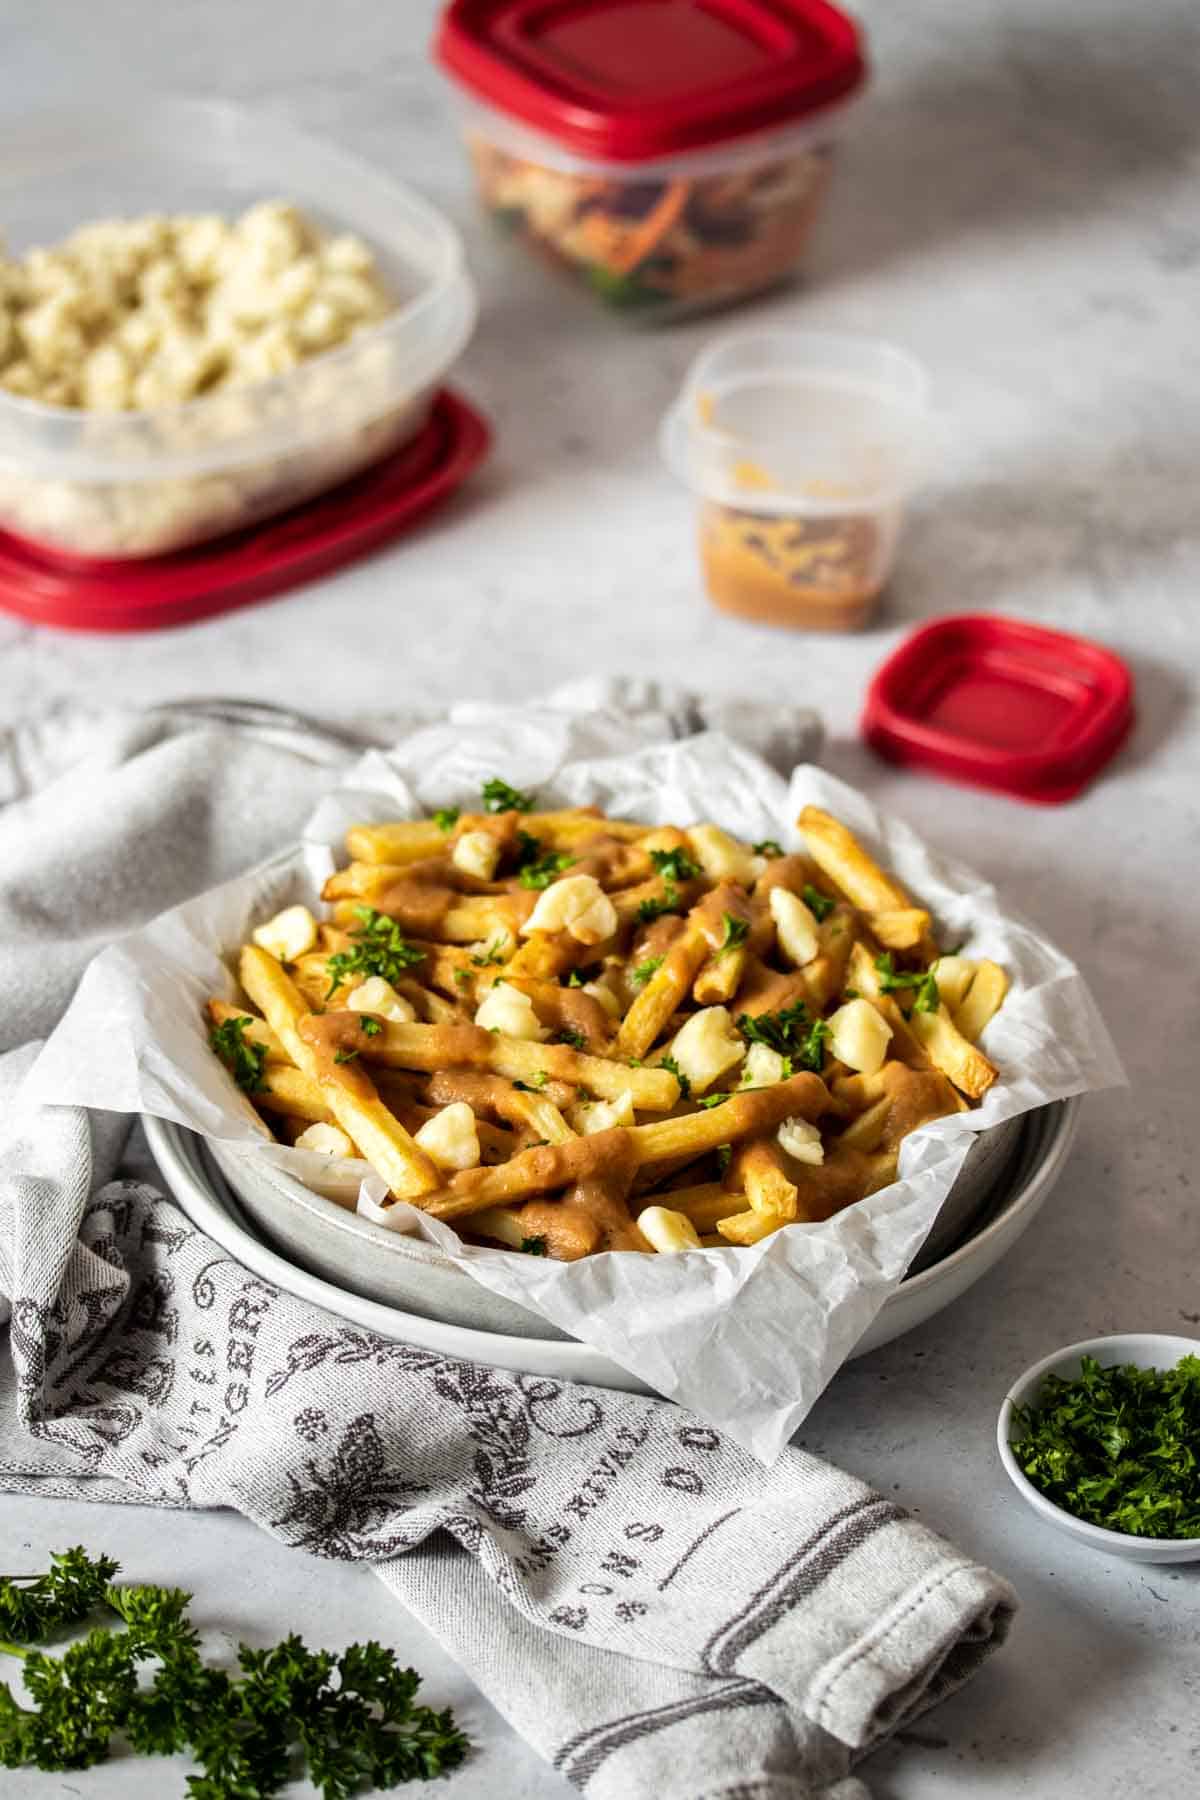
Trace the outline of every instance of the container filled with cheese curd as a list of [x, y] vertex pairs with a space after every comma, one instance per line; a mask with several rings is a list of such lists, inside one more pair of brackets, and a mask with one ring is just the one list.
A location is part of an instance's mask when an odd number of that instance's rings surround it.
[[800, 629], [848, 632], [867, 624], [893, 567], [905, 505], [927, 462], [931, 438], [927, 377], [920, 365], [903, 351], [872, 339], [812, 331], [735, 334], [711, 345], [693, 364], [678, 400], [662, 424], [662, 447], [667, 462], [697, 498], [700, 563], [707, 592], [718, 608], [744, 617]]

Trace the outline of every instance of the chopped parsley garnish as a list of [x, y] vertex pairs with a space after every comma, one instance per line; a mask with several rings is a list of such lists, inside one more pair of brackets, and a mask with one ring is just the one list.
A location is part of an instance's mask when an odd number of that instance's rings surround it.
[[[443, 1773], [463, 1762], [469, 1745], [450, 1714], [413, 1704], [420, 1678], [377, 1642], [354, 1644], [339, 1654], [310, 1651], [294, 1633], [272, 1649], [238, 1646], [236, 1671], [208, 1664], [188, 1612], [191, 1595], [179, 1589], [144, 1585], [113, 1586], [117, 1563], [77, 1548], [52, 1556], [49, 1574], [0, 1578], [0, 1637], [4, 1654], [20, 1660], [26, 1692], [19, 1698], [0, 1682], [0, 1767], [58, 1771], [91, 1767], [108, 1759], [113, 1738], [121, 1740], [121, 1758], [189, 1752], [202, 1772], [187, 1777], [188, 1794], [213, 1800], [238, 1795], [270, 1800], [306, 1766], [316, 1789], [329, 1800]], [[54, 1657], [34, 1645], [86, 1620], [93, 1628]]]
[[261, 1088], [266, 1055], [265, 1047], [251, 1040], [246, 1039], [244, 1034], [254, 1021], [247, 1015], [228, 1019], [211, 1030], [209, 1041], [211, 1047], [229, 1071], [238, 1087], [247, 1092], [253, 1092]]
[[934, 970], [908, 972], [895, 970], [893, 955], [889, 952], [885, 952], [875, 959], [875, 967], [880, 977], [880, 988], [884, 994], [914, 989], [913, 1010], [920, 1012], [936, 1012], [940, 1005], [940, 997]]
[[517, 840], [517, 861], [519, 882], [522, 887], [535, 891], [545, 890], [566, 869], [578, 859], [567, 852], [544, 851], [541, 841], [530, 833], [520, 831]]
[[455, 985], [461, 988], [467, 988], [471, 983], [473, 978], [469, 970], [464, 968], [456, 968], [453, 973], [453, 978]]
[[650, 850], [650, 859], [656, 871], [663, 877], [665, 882], [682, 882], [698, 878], [701, 873], [700, 865], [681, 848], [668, 851]]
[[511, 786], [500, 778], [491, 778], [484, 784], [481, 792], [482, 802], [486, 811], [496, 813], [507, 811], [528, 812], [534, 809], [534, 800], [532, 796]]
[[519, 1091], [528, 1092], [537, 1092], [545, 1088], [549, 1079], [547, 1071], [539, 1070], [532, 1075], [528, 1083], [518, 1079], [513, 1081], [513, 1087]]
[[349, 933], [356, 942], [352, 950], [333, 954], [327, 959], [326, 970], [331, 982], [324, 998], [329, 999], [350, 975], [379, 976], [391, 983], [396, 981], [406, 969], [423, 960], [426, 953], [406, 940], [398, 922], [364, 904], [354, 908], [361, 925]]
[[662, 965], [665, 959], [663, 955], [648, 957], [636, 966], [630, 973], [629, 980], [632, 986], [639, 989], [647, 983]]
[[577, 1028], [569, 1026], [562, 1026], [556, 1034], [555, 1041], [569, 1046], [578, 1051], [587, 1051], [587, 1039], [582, 1031]]
[[472, 954], [470, 960], [474, 967], [500, 966], [507, 960], [507, 943], [502, 937], [491, 942], [485, 950], [479, 953]]
[[601, 962], [582, 966], [571, 971], [566, 986], [576, 988], [582, 987], [598, 979], [604, 973], [604, 966]]
[[702, 1109], [709, 1109], [725, 1103], [733, 1096], [727, 1092], [716, 1092], [699, 1098], [696, 1103]]
[[810, 883], [805, 883], [802, 889], [802, 898], [818, 923], [822, 922], [834, 909], [836, 903], [833, 899], [823, 893]]
[[661, 917], [674, 911], [679, 904], [679, 895], [674, 883], [668, 880], [664, 882], [664, 892], [661, 899], [647, 898], [639, 903], [637, 913], [639, 921], [646, 924], [652, 923]]
[[544, 1257], [548, 1255], [547, 1239], [543, 1234], [523, 1237], [520, 1248], [523, 1252], [531, 1255]]
[[[687, 1100], [691, 1094], [691, 1085], [689, 1077], [681, 1070], [674, 1056], [668, 1056], [661, 1059], [658, 1066], [667, 1070], [674, 1075], [679, 1085], [681, 1098]], [[631, 1066], [640, 1066], [638, 1063]]]
[[1022, 1435], [1011, 1444], [1013, 1454], [1029, 1481], [1050, 1500], [1078, 1518], [1107, 1529], [1139, 1537], [1180, 1538], [1200, 1536], [1200, 1357], [1186, 1354], [1172, 1370], [1143, 1369], [1132, 1365], [1104, 1368], [1093, 1357], [1083, 1356], [1080, 1376], [1071, 1381], [1048, 1374], [1033, 1405], [1014, 1407], [1014, 1425]]
[[728, 1171], [732, 1156], [732, 1147], [729, 1143], [716, 1147], [715, 1155], [718, 1172], [723, 1177]]
[[744, 945], [749, 934], [750, 926], [749, 921], [735, 916], [726, 911], [722, 915], [724, 927], [724, 937], [716, 953], [717, 959]]
[[438, 829], [447, 834], [453, 829], [460, 817], [460, 810], [456, 807], [438, 808], [433, 814], [433, 819]]
[[368, 1016], [363, 1016], [360, 1022], [360, 1029], [366, 1037], [373, 1038], [381, 1034], [383, 1028], [381, 1022], [376, 1018]]
[[737, 1023], [742, 1035], [751, 1043], [762, 1043], [780, 1055], [785, 1060], [785, 1078], [796, 1067], [819, 1073], [824, 1061], [824, 1044], [831, 1030], [824, 1020], [812, 1018], [804, 1001], [799, 999], [790, 1006], [775, 1013], [764, 1013], [756, 1017], [745, 1013], [739, 1016]]
[[780, 844], [775, 840], [768, 838], [754, 844], [753, 849], [755, 854], [770, 858], [777, 858], [782, 857], [784, 853]]
[[359, 1057], [360, 1053], [358, 1048], [343, 1049], [337, 1051], [334, 1057], [335, 1064], [342, 1065], [349, 1063]]

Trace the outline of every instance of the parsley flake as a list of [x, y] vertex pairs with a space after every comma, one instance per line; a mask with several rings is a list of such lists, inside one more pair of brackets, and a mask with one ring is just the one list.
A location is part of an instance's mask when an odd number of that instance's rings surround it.
[[544, 851], [541, 840], [521, 830], [517, 840], [518, 878], [521, 886], [532, 891], [544, 891], [564, 870], [573, 865], [577, 859], [567, 852]]
[[824, 1020], [812, 1018], [804, 1001], [798, 1000], [791, 1005], [777, 1012], [754, 1016], [744, 1013], [737, 1019], [738, 1028], [749, 1043], [763, 1043], [785, 1059], [790, 1071], [793, 1066], [819, 1073], [824, 1061], [824, 1044], [830, 1034], [830, 1028]]
[[681, 848], [668, 851], [650, 850], [650, 859], [656, 871], [668, 882], [683, 882], [698, 878], [701, 873], [700, 865]]
[[433, 814], [433, 819], [438, 829], [447, 834], [454, 828], [460, 817], [460, 809], [456, 807], [438, 808]]
[[912, 1010], [919, 1012], [936, 1012], [940, 1005], [940, 996], [934, 970], [905, 972], [895, 970], [893, 955], [889, 952], [885, 952], [875, 959], [875, 967], [880, 977], [880, 989], [885, 994], [915, 989]]
[[649, 957], [641, 962], [630, 972], [629, 979], [630, 985], [638, 989], [644, 986], [653, 976], [662, 965], [665, 959], [663, 955]]
[[732, 1156], [732, 1147], [729, 1143], [716, 1147], [715, 1155], [718, 1172], [723, 1177], [728, 1171]]
[[334, 1064], [339, 1065], [348, 1064], [359, 1057], [360, 1053], [358, 1048], [343, 1049], [337, 1051], [334, 1057]]
[[373, 1038], [381, 1034], [383, 1027], [379, 1019], [368, 1016], [363, 1016], [360, 1021], [360, 1027], [363, 1034], [369, 1038]]
[[263, 1071], [266, 1060], [265, 1046], [245, 1038], [246, 1031], [254, 1022], [249, 1015], [229, 1018], [211, 1030], [209, 1040], [212, 1049], [229, 1071], [238, 1087], [247, 1092], [257, 1091], [263, 1084]]
[[481, 793], [484, 809], [490, 813], [498, 813], [507, 811], [528, 812], [533, 810], [534, 800], [532, 796], [513, 787], [498, 777], [493, 777], [484, 784]]
[[823, 893], [810, 883], [803, 885], [801, 897], [819, 924], [834, 910], [836, 902], [831, 898]]
[[753, 850], [755, 854], [770, 858], [777, 858], [782, 857], [784, 853], [780, 844], [775, 840], [768, 838], [753, 844]]
[[569, 1046], [578, 1051], [587, 1051], [587, 1040], [583, 1032], [577, 1028], [569, 1026], [562, 1026], [556, 1034], [555, 1041]]
[[523, 1252], [530, 1255], [544, 1257], [548, 1255], [547, 1239], [543, 1234], [523, 1237], [520, 1247]]
[[472, 954], [470, 958], [471, 964], [476, 967], [498, 966], [503, 964], [507, 959], [507, 944], [505, 939], [497, 938], [481, 952]]
[[406, 969], [423, 960], [426, 953], [406, 940], [398, 922], [366, 905], [354, 908], [361, 925], [349, 934], [356, 941], [353, 950], [335, 953], [327, 958], [326, 970], [331, 982], [324, 998], [330, 999], [349, 975], [379, 976], [391, 983], [396, 981]]
[[750, 924], [748, 920], [736, 917], [725, 910], [722, 915], [724, 930], [724, 937], [716, 953], [718, 959], [743, 946], [749, 934]]
[[[681, 1098], [687, 1100], [691, 1094], [691, 1086], [690, 1079], [681, 1069], [673, 1055], [661, 1058], [658, 1066], [667, 1070], [674, 1075], [679, 1085]], [[638, 1063], [632, 1066], [640, 1066]]]

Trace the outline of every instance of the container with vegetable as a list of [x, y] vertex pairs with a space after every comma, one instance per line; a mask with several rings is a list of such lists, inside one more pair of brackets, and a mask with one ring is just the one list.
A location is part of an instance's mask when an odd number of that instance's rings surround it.
[[773, 284], [792, 271], [805, 248], [824, 195], [831, 158], [851, 98], [864, 82], [864, 62], [858, 28], [826, 0], [722, 0], [570, 0], [553, 7], [533, 7], [524, 0], [449, 0], [436, 42], [436, 55], [459, 89], [464, 134], [483, 202], [499, 222], [534, 251], [577, 276], [602, 301], [632, 315], [658, 320], [732, 300]]

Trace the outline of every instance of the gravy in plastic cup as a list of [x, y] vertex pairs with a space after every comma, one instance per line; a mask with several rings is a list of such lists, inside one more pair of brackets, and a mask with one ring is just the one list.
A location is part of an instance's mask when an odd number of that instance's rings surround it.
[[740, 616], [801, 629], [847, 631], [867, 623], [893, 566], [905, 501], [919, 477], [929, 440], [926, 376], [918, 363], [886, 344], [833, 333], [742, 333], [719, 341], [697, 359], [661, 432], [665, 458], [698, 497], [700, 558], [708, 595], [719, 608]]

